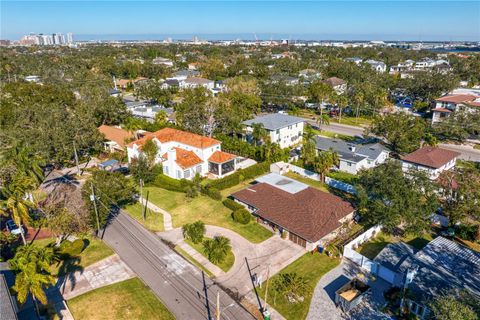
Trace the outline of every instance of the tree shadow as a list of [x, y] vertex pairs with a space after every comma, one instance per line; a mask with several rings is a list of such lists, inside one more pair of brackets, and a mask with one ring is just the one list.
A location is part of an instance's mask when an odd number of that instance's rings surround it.
[[335, 303], [335, 292], [344, 285], [351, 280], [346, 276], [342, 274], [323, 288], [326, 292], [332, 301]]

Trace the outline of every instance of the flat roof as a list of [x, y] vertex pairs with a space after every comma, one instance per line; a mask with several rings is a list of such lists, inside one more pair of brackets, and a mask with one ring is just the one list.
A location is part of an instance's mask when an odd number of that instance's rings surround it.
[[254, 124], [259, 123], [263, 124], [264, 128], [268, 130], [275, 130], [279, 129], [299, 123], [304, 122], [305, 119], [298, 117], [277, 113], [272, 113], [274, 114], [269, 114], [262, 116], [255, 117], [254, 119], [244, 121], [243, 124], [248, 126], [252, 126]]
[[266, 183], [279, 189], [289, 193], [294, 194], [299, 192], [308, 188], [309, 186], [305, 184], [290, 178], [281, 175], [277, 173], [270, 173], [255, 179], [259, 183]]

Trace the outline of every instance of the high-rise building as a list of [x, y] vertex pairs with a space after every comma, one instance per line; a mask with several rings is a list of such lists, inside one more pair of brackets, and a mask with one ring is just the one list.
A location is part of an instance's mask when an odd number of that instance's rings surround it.
[[69, 32], [67, 34], [67, 43], [70, 44], [74, 42], [73, 39], [73, 33]]
[[54, 33], [50, 35], [44, 34], [35, 34], [31, 33], [31, 34], [23, 36], [20, 41], [20, 44], [25, 45], [63, 45], [67, 43], [73, 43], [73, 34], [68, 32], [67, 37], [67, 41], [65, 36], [61, 33]]

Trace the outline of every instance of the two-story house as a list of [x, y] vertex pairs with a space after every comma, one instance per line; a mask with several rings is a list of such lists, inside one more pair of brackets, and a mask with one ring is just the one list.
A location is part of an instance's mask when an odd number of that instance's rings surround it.
[[213, 90], [215, 86], [215, 82], [212, 80], [196, 77], [190, 77], [180, 82], [180, 88], [185, 89], [191, 89], [196, 88], [203, 87], [209, 90]]
[[347, 82], [339, 78], [335, 77], [331, 77], [323, 81], [325, 83], [329, 85], [334, 89], [337, 94], [343, 94], [347, 89]]
[[386, 64], [385, 63], [381, 61], [371, 60], [366, 60], [365, 63], [369, 65], [374, 70], [379, 73], [383, 73], [386, 72], [387, 68]]
[[436, 180], [444, 170], [445, 171], [455, 168], [456, 160], [460, 153], [453, 151], [430, 146], [426, 146], [406, 155], [401, 158], [402, 166], [402, 170], [407, 173], [411, 170], [418, 170], [425, 171], [431, 180]]
[[247, 141], [252, 141], [253, 125], [260, 123], [267, 132], [272, 143], [277, 143], [282, 148], [290, 147], [301, 142], [304, 129], [304, 119], [284, 114], [275, 113], [273, 114], [268, 114], [264, 116], [260, 116], [243, 122], [247, 136]]
[[139, 157], [142, 152], [142, 148], [148, 140], [152, 140], [158, 147], [156, 162], [162, 164], [164, 174], [175, 179], [192, 179], [197, 173], [203, 176], [210, 176], [220, 178], [236, 170], [236, 156], [225, 152], [221, 151], [221, 142], [215, 139], [180, 130], [169, 128], [165, 128], [158, 131], [147, 134], [142, 138], [132, 142], [127, 145], [127, 151], [129, 164], [134, 159]]
[[352, 143], [337, 139], [332, 139], [315, 135], [316, 149], [319, 151], [334, 151], [339, 155], [340, 161], [337, 170], [353, 174], [357, 174], [359, 170], [373, 168], [386, 161], [389, 157], [390, 151], [382, 145], [378, 143], [367, 143], [369, 144]]
[[471, 94], [452, 94], [439, 98], [435, 100], [435, 107], [432, 111], [432, 124], [442, 121], [442, 119], [447, 117], [451, 114], [458, 111], [477, 112], [480, 110], [480, 96], [475, 95]]

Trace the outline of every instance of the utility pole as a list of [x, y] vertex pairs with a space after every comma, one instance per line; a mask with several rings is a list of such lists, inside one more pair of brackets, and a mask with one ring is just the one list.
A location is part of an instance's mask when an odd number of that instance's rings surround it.
[[93, 183], [91, 183], [91, 192], [92, 192], [90, 196], [90, 200], [93, 202], [95, 214], [96, 214], [97, 230], [97, 238], [98, 236], [100, 231], [100, 227], [98, 211], [96, 203], [96, 196], [95, 196]]
[[259, 309], [262, 313], [263, 311], [263, 307], [257, 291], [255, 284], [248, 261], [247, 257], [245, 257], [246, 265], [249, 272], [250, 278], [250, 279], [252, 282], [253, 287], [254, 291], [255, 294], [259, 305]]
[[79, 163], [78, 156], [75, 144], [75, 141], [73, 141], [74, 155], [76, 164], [77, 172], [78, 176], [80, 174]]
[[143, 213], [143, 219], [145, 222], [146, 218], [146, 214], [148, 202], [149, 196], [149, 191], [147, 191], [147, 195], [144, 208]]
[[268, 291], [269, 277], [270, 265], [268, 265], [267, 270], [267, 277], [266, 281], [265, 296], [264, 300], [265, 306], [265, 310], [267, 307], [267, 301]]
[[140, 192], [140, 203], [142, 207], [142, 213], [144, 209], [143, 206], [143, 188], [144, 182], [143, 184], [143, 179], [141, 179], [139, 180]]
[[220, 320], [220, 293], [218, 290], [217, 294], [216, 309], [216, 316], [217, 320]]

